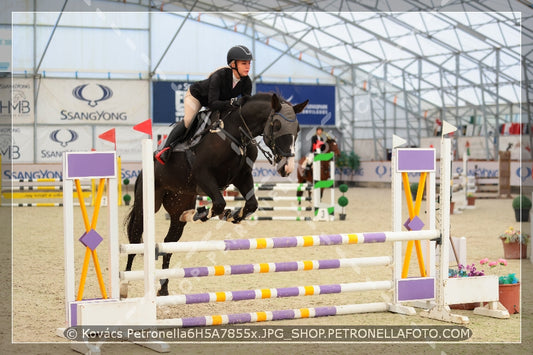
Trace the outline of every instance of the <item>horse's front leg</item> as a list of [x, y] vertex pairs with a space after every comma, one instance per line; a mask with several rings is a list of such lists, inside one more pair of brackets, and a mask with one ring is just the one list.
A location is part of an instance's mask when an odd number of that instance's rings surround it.
[[207, 180], [207, 183], [198, 183], [198, 186], [211, 198], [212, 202], [212, 206], [209, 210], [204, 207], [200, 207], [197, 211], [193, 210], [190, 210], [183, 212], [180, 218], [180, 221], [185, 222], [204, 222], [211, 218], [211, 217], [221, 215], [224, 211], [225, 205], [226, 207], [226, 202], [221, 192], [218, 188], [214, 180]]
[[243, 178], [238, 181], [234, 181], [234, 185], [245, 199], [245, 204], [243, 208], [238, 208], [233, 211], [226, 210], [222, 219], [223, 219], [229, 222], [238, 223], [247, 218], [257, 210], [258, 206], [258, 202], [256, 198], [255, 193], [252, 174], [248, 174], [250, 175]]

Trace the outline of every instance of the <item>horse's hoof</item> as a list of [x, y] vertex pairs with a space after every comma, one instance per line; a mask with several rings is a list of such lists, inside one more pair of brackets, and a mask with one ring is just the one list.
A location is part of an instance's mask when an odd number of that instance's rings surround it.
[[129, 283], [127, 282], [125, 282], [120, 284], [120, 297], [123, 298], [127, 298], [128, 296], [128, 289]]
[[166, 290], [160, 289], [159, 291], [158, 289], [157, 296], [167, 296], [169, 295], [168, 290]]

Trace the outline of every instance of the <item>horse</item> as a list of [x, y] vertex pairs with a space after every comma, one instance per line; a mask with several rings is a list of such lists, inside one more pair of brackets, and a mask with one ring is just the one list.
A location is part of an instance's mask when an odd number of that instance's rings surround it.
[[[294, 169], [295, 144], [299, 130], [299, 125], [296, 115], [304, 109], [310, 100], [293, 105], [273, 93], [258, 93], [249, 97], [237, 108], [220, 114], [220, 118], [202, 131], [200, 142], [193, 146], [173, 152], [164, 166], [154, 159], [155, 197], [155, 213], [163, 206], [170, 216], [170, 225], [164, 242], [177, 242], [181, 238], [186, 222], [203, 222], [214, 216], [229, 222], [238, 223], [256, 211], [258, 204], [255, 194], [252, 170], [259, 150], [255, 138], [262, 135], [265, 143], [273, 155], [261, 148], [271, 163], [277, 164], [277, 172], [283, 177], [287, 177]], [[126, 219], [127, 235], [130, 243], [142, 243], [143, 221], [142, 171], [136, 180], [134, 188], [134, 202]], [[233, 210], [225, 209], [226, 204], [222, 192], [229, 184], [233, 184], [245, 198], [244, 207]], [[198, 195], [210, 196], [212, 203], [211, 209], [200, 207], [196, 212], [194, 209]], [[159, 297], [168, 295], [168, 279], [161, 280], [161, 286], [158, 292]], [[162, 269], [168, 269], [172, 253], [163, 254]], [[130, 272], [135, 255], [129, 253], [125, 270]], [[127, 285], [121, 287], [121, 297], [127, 297]]]
[[[310, 169], [306, 170], [304, 163], [307, 159], [304, 155], [300, 160], [298, 164], [297, 173], [298, 183], [313, 183], [313, 164]], [[332, 136], [326, 135], [325, 147], [322, 153], [326, 153], [333, 152], [335, 157], [340, 156], [340, 150], [336, 141]], [[326, 180], [330, 178], [330, 161], [321, 161], [320, 166], [320, 180]], [[300, 197], [303, 195], [303, 191], [298, 191], [296, 196]], [[309, 197], [311, 197], [311, 191], [308, 191]], [[321, 198], [323, 193], [323, 189], [321, 189]]]

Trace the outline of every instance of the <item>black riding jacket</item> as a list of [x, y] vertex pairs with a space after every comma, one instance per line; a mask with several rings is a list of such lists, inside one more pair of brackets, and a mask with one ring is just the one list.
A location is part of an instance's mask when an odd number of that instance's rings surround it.
[[211, 110], [216, 110], [220, 111], [225, 109], [230, 108], [230, 99], [240, 96], [251, 95], [252, 89], [252, 84], [251, 80], [248, 76], [241, 78], [233, 89], [233, 76], [232, 69], [228, 67], [224, 67], [214, 72], [206, 79], [195, 83], [190, 86], [191, 95], [198, 99], [202, 106], [209, 108]]

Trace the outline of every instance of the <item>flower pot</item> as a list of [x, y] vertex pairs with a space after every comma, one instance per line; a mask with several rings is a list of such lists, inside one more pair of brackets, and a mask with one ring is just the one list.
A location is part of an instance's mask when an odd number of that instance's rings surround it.
[[519, 313], [520, 307], [519, 309], [520, 303], [520, 282], [515, 284], [499, 284], [499, 302], [508, 310], [509, 314], [514, 314]]
[[453, 304], [449, 305], [450, 309], [463, 310], [474, 310], [475, 308], [480, 306], [480, 303], [478, 302], [471, 302], [473, 303], [469, 303]]
[[509, 259], [526, 259], [527, 255], [527, 246], [526, 244], [522, 244], [519, 242], [514, 242], [506, 243], [504, 239], [502, 239], [503, 246], [504, 250], [504, 258]]
[[467, 205], [469, 206], [473, 206], [475, 205], [475, 201], [476, 197], [474, 196], [467, 196]]
[[346, 214], [344, 213], [340, 213], [339, 216], [340, 220], [346, 220]]
[[515, 220], [518, 222], [522, 221], [523, 222], [528, 222], [529, 220], [529, 214], [530, 210], [528, 209], [515, 209]]

